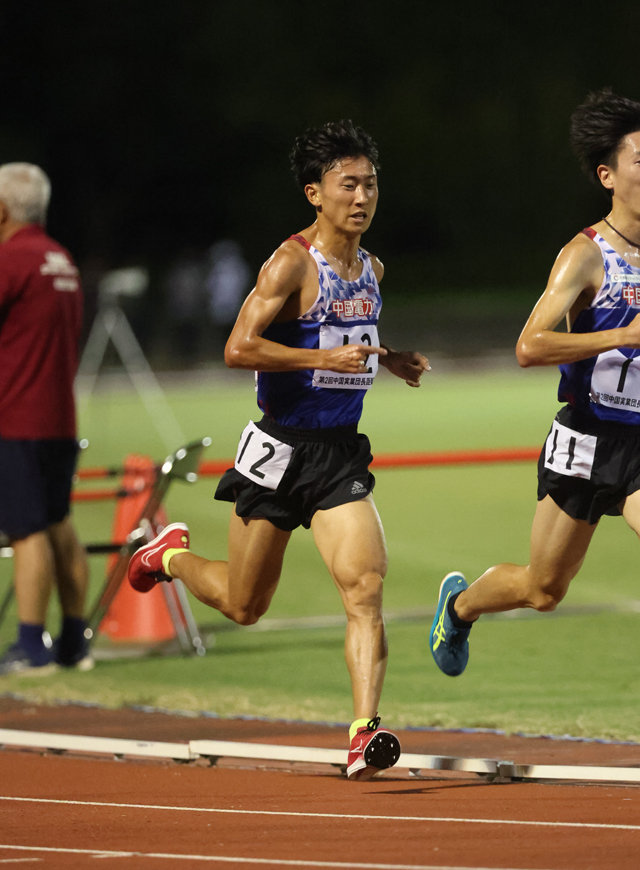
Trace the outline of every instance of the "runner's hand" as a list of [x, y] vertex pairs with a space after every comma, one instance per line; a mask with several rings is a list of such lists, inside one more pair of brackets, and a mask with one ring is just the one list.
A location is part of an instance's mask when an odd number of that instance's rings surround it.
[[370, 355], [377, 354], [384, 357], [388, 352], [385, 348], [361, 344], [347, 344], [325, 351], [327, 363], [323, 365], [324, 369], [341, 373], [362, 373], [366, 371], [368, 366], [367, 360]]
[[386, 358], [382, 363], [391, 373], [404, 380], [410, 387], [419, 387], [422, 374], [431, 370], [428, 359], [420, 353], [412, 351], [401, 351], [399, 352], [390, 350]]

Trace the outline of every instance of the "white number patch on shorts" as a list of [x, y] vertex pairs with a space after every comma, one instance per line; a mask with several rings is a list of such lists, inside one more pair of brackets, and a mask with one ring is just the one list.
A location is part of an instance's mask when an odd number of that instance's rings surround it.
[[599, 354], [592, 374], [590, 396], [594, 403], [614, 408], [618, 408], [633, 412], [640, 413], [640, 357], [629, 358], [616, 349]]
[[554, 421], [552, 428], [545, 444], [545, 467], [558, 473], [572, 477], [590, 479], [596, 449], [597, 437], [575, 431]]
[[[319, 333], [319, 349], [331, 349], [348, 344], [357, 344], [375, 346], [379, 346], [378, 332], [375, 324], [363, 324], [352, 326], [340, 326], [328, 324], [322, 324]], [[378, 369], [378, 354], [371, 354], [366, 361], [366, 367], [362, 373], [355, 374], [347, 373], [340, 373], [329, 370], [314, 370], [313, 377], [313, 386], [331, 389], [370, 389]]]
[[279, 484], [289, 463], [293, 449], [291, 445], [284, 443], [265, 433], [251, 421], [244, 430], [241, 436], [234, 465], [236, 470], [252, 481], [274, 491]]

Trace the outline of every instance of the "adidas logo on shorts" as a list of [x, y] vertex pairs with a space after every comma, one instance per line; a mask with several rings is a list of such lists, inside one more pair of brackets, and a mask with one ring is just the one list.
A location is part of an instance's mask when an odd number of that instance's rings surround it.
[[360, 481], [356, 481], [352, 484], [351, 491], [351, 495], [355, 495], [368, 492], [366, 488]]

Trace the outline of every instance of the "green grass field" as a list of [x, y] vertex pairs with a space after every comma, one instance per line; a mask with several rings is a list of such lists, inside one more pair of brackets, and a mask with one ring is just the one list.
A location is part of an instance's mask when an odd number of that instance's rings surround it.
[[[497, 561], [527, 561], [530, 522], [535, 508], [535, 463], [379, 469], [375, 496], [384, 524], [391, 558], [384, 594], [391, 654], [381, 709], [387, 725], [488, 728], [519, 732], [640, 740], [640, 683], [637, 661], [638, 643], [637, 542], [621, 519], [603, 519], [583, 569], [555, 614], [518, 613], [483, 618], [472, 632], [470, 665], [463, 676], [451, 680], [440, 673], [431, 659], [426, 640], [441, 577], [455, 567], [472, 579]], [[351, 715], [350, 687], [343, 659], [344, 620], [339, 599], [308, 533], [300, 529], [292, 538], [281, 583], [267, 617], [255, 627], [238, 628], [194, 600], [192, 608], [210, 647], [202, 659], [174, 654], [133, 657], [112, 642], [98, 638], [99, 662], [94, 672], [57, 674], [49, 678], [4, 677], [0, 689], [38, 701], [77, 700], [111, 706], [146, 705], [174, 710], [345, 722]], [[436, 363], [421, 390], [411, 390], [383, 372], [368, 398], [362, 428], [371, 437], [374, 453], [541, 445], [555, 411], [555, 370], [519, 370], [513, 362], [499, 369], [483, 363], [465, 370]], [[251, 375], [216, 370], [165, 382], [165, 396], [187, 440], [208, 435], [214, 440], [206, 459], [231, 457], [246, 420], [257, 415]], [[81, 432], [90, 442], [81, 466], [119, 465], [128, 453], [140, 453], [159, 460], [171, 452], [158, 423], [164, 404], [150, 411], [127, 381], [116, 385], [102, 378], [93, 397], [81, 401]], [[189, 522], [194, 550], [210, 557], [224, 557], [229, 507], [211, 500], [216, 479], [203, 477], [194, 485], [174, 483], [167, 500], [169, 519]], [[78, 504], [74, 514], [84, 541], [109, 541], [114, 503]], [[12, 641], [16, 616], [11, 612], [0, 629], [2, 645]], [[92, 587], [94, 595], [104, 574], [104, 560], [92, 558]], [[0, 560], [0, 584], [3, 589], [10, 580], [11, 560]], [[53, 607], [50, 629], [55, 634], [58, 619]]]

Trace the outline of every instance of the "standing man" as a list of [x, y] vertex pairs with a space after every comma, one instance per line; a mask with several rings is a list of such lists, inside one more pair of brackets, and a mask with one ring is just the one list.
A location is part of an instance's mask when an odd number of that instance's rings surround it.
[[[67, 251], [46, 234], [44, 227], [50, 195], [50, 182], [41, 168], [24, 162], [0, 165], [0, 530], [8, 537], [14, 552], [14, 582], [19, 618], [18, 638], [0, 660], [0, 674], [30, 671], [43, 673], [57, 665], [86, 669], [92, 665], [86, 649], [84, 610], [88, 579], [87, 560], [69, 517], [71, 485], [77, 457], [76, 426], [73, 386], [77, 365], [82, 313], [82, 295], [77, 269]], [[61, 633], [52, 646], [45, 643], [44, 628], [52, 583], [56, 585], [63, 616]]]
[[[560, 364], [559, 400], [567, 404], [558, 412], [540, 456], [538, 468], [538, 503], [532, 527], [529, 565], [500, 564], [490, 569], [468, 587], [462, 574], [455, 572], [444, 578], [430, 636], [430, 648], [440, 670], [454, 677], [464, 671], [469, 655], [468, 635], [474, 621], [484, 613], [527, 607], [551, 612], [563, 598], [573, 577], [578, 573], [600, 518], [605, 514], [622, 515], [636, 535], [640, 529], [640, 103], [616, 95], [606, 89], [591, 95], [571, 116], [571, 142], [582, 166], [608, 193], [611, 205], [606, 217], [580, 232], [562, 249], [552, 269], [547, 286], [526, 323], [517, 344], [516, 353], [521, 366]], [[566, 319], [567, 331], [555, 332], [559, 323]]]
[[266, 612], [280, 578], [284, 554], [294, 527], [311, 528], [319, 551], [341, 595], [347, 618], [345, 654], [351, 680], [355, 718], [351, 726], [347, 773], [349, 779], [365, 779], [396, 762], [401, 750], [396, 736], [379, 728], [378, 708], [387, 661], [387, 645], [382, 612], [382, 585], [387, 567], [387, 553], [381, 523], [371, 494], [375, 481], [368, 468], [372, 458], [368, 438], [356, 430], [366, 392], [372, 385], [379, 363], [415, 388], [429, 363], [420, 353], [394, 351], [379, 344], [377, 329], [381, 300], [378, 286], [383, 274], [382, 262], [359, 246], [361, 237], [371, 224], [378, 201], [378, 150], [370, 136], [350, 121], [330, 122], [297, 138], [291, 157], [292, 171], [316, 215], [313, 224], [285, 241], [263, 265], [256, 286], [245, 301], [224, 350], [227, 366], [257, 371], [258, 404], [265, 416], [256, 424], [250, 422], [241, 436], [234, 468], [224, 473], [215, 496], [235, 503], [230, 523], [228, 561], [208, 561], [190, 552], [187, 526], [174, 523], [134, 555], [129, 566], [129, 582], [140, 591], [147, 591], [157, 581], [179, 576], [195, 596], [239, 624], [253, 624]]

